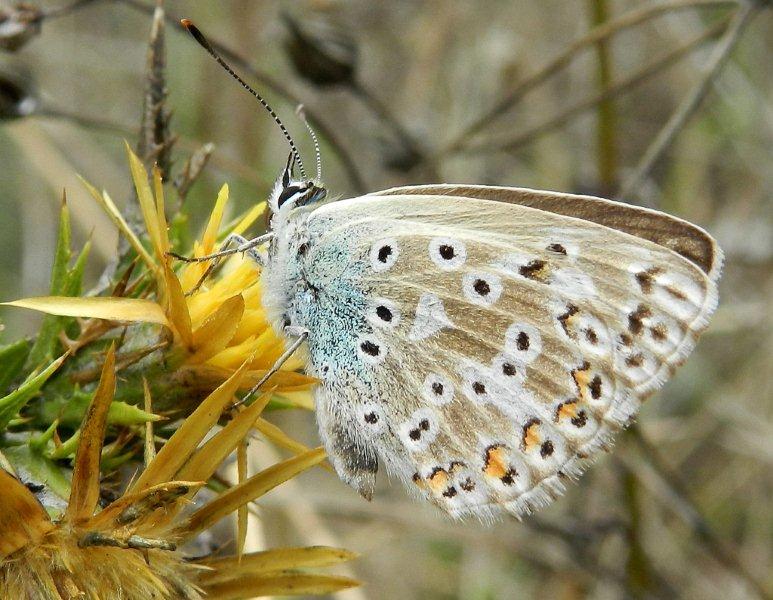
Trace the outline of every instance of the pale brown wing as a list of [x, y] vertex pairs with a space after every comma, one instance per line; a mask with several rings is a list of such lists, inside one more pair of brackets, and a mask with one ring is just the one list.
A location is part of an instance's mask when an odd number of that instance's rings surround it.
[[522, 188], [458, 184], [431, 184], [426, 185], [397, 187], [378, 192], [372, 195], [439, 195], [465, 197], [518, 204], [557, 214], [586, 220], [651, 241], [674, 251], [696, 264], [711, 278], [718, 277], [722, 261], [721, 254], [714, 239], [701, 228], [679, 218], [657, 211], [596, 197]]
[[318, 407], [329, 453], [342, 476], [367, 494], [376, 470], [375, 455], [419, 493], [454, 516], [474, 515], [486, 520], [503, 509], [519, 516], [551, 501], [563, 488], [562, 478], [577, 476], [588, 462], [637, 411], [642, 399], [663, 383], [690, 352], [717, 303], [716, 283], [698, 264], [666, 246], [600, 224], [515, 203], [435, 195], [375, 195], [332, 203], [314, 211], [308, 219], [311, 244], [302, 269], [319, 290], [309, 340], [313, 355], [334, 365], [323, 371]]

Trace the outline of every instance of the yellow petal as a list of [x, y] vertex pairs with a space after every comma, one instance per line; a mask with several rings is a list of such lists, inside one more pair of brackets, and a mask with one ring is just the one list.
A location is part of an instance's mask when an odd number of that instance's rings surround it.
[[188, 350], [192, 349], [193, 342], [191, 318], [189, 313], [185, 296], [180, 283], [175, 274], [166, 262], [163, 265], [166, 294], [168, 319], [173, 325], [176, 331], [179, 335], [182, 343]]
[[176, 476], [182, 479], [206, 481], [211, 477], [220, 465], [246, 435], [254, 424], [270, 399], [272, 393], [265, 393], [228, 422], [222, 429], [198, 449], [182, 468]]
[[48, 296], [22, 299], [1, 304], [31, 309], [50, 314], [65, 316], [103, 319], [116, 321], [154, 323], [169, 327], [169, 322], [160, 306], [154, 302], [143, 299], [139, 299], [108, 297], [74, 297]]
[[247, 575], [301, 568], [326, 567], [356, 559], [358, 555], [350, 551], [338, 548], [321, 546], [297, 547], [279, 548], [243, 555], [240, 561], [234, 556], [204, 559], [196, 563], [213, 569], [200, 574], [200, 581], [206, 585], [236, 579]]
[[141, 491], [151, 486], [171, 479], [185, 463], [195, 450], [201, 441], [219, 419], [224, 408], [230, 403], [242, 380], [246, 367], [246, 363], [232, 375], [232, 376], [205, 398], [192, 414], [185, 419], [177, 430], [161, 449], [150, 464], [143, 472], [131, 488], [133, 492]]
[[358, 581], [347, 577], [331, 575], [310, 574], [297, 572], [275, 572], [262, 575], [245, 575], [237, 580], [215, 584], [211, 586], [204, 586], [206, 597], [219, 600], [232, 600], [259, 596], [288, 595], [317, 595], [330, 594], [360, 585]]
[[114, 345], [111, 345], [106, 355], [98, 387], [84, 417], [74, 465], [70, 498], [64, 518], [69, 522], [78, 522], [93, 515], [99, 498], [100, 460], [107, 421], [108, 410], [113, 399], [115, 388], [115, 354]]
[[[255, 421], [254, 428], [259, 432], [277, 446], [288, 450], [297, 455], [309, 451], [308, 447], [294, 439], [288, 435], [278, 427], [262, 418]], [[332, 467], [326, 460], [318, 465], [331, 472], [334, 472]]]
[[159, 247], [157, 251], [160, 257], [165, 257], [170, 248], [168, 233], [168, 228], [165, 213], [164, 193], [161, 172], [157, 165], [153, 165], [153, 177], [154, 191], [156, 202], [156, 218], [158, 225], [159, 236], [158, 241]]
[[232, 339], [237, 329], [244, 310], [244, 301], [241, 295], [237, 295], [228, 299], [219, 306], [216, 311], [207, 318], [202, 325], [193, 332], [192, 344], [196, 351], [194, 355], [188, 359], [187, 363], [194, 363], [201, 362], [223, 350]]
[[125, 142], [126, 150], [129, 158], [130, 168], [139, 203], [145, 224], [159, 263], [165, 262], [166, 258], [161, 250], [162, 246], [161, 239], [161, 235], [157, 207], [148, 179], [148, 175], [142, 162], [131, 149], [129, 145]]
[[317, 448], [301, 455], [291, 458], [266, 469], [253, 476], [243, 483], [231, 488], [203, 507], [192, 514], [187, 522], [179, 528], [178, 532], [183, 538], [188, 538], [208, 528], [241, 506], [258, 498], [277, 486], [322, 461], [326, 456], [323, 448]]
[[220, 190], [214, 207], [211, 213], [209, 221], [201, 240], [197, 255], [200, 256], [212, 253], [214, 249], [226, 204], [229, 198], [229, 187], [225, 183]]
[[264, 214], [267, 208], [267, 202], [264, 201], [252, 207], [238, 223], [232, 228], [232, 233], [240, 235], [248, 228], [263, 214]]
[[[315, 409], [314, 399], [311, 393], [309, 393], [308, 389], [299, 390], [295, 390], [289, 386], [285, 386], [282, 391], [278, 392], [275, 400], [278, 402], [283, 403], [291, 407], [312, 411]], [[268, 380], [270, 381], [274, 381], [273, 377]]]
[[0, 504], [0, 560], [31, 542], [39, 541], [54, 526], [44, 509], [27, 487], [7, 471], [0, 469], [0, 486], [2, 498]]
[[83, 178], [80, 178], [81, 182], [119, 230], [126, 238], [137, 253], [151, 270], [156, 270], [157, 266], [151, 256], [144, 247], [139, 239], [124, 218], [108, 194], [104, 190], [101, 194], [98, 190]]
[[[248, 516], [246, 504], [237, 507], [237, 558], [241, 559], [244, 549], [247, 533], [247, 522]], [[237, 484], [240, 485], [247, 479], [247, 444], [246, 440], [241, 440], [237, 449]]]

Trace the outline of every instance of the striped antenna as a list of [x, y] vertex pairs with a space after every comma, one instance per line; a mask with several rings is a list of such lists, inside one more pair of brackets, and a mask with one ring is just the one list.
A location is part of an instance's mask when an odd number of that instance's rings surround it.
[[262, 96], [237, 74], [214, 49], [210, 43], [196, 26], [188, 19], [181, 19], [181, 23], [189, 32], [193, 37], [227, 72], [241, 84], [243, 88], [253, 95], [268, 112], [279, 127], [290, 146], [292, 154], [294, 155], [300, 171], [303, 180], [308, 180], [301, 157], [298, 149], [288, 130], [275, 112]]
[[299, 104], [296, 110], [296, 113], [303, 122], [313, 141], [316, 157], [316, 182], [321, 185], [321, 173], [322, 167], [320, 145], [317, 136], [315, 132], [309, 123], [306, 117], [303, 104]]

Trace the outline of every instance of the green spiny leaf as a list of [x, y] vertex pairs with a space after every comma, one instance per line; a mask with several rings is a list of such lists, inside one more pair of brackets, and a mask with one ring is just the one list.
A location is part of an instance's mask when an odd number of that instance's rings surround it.
[[91, 241], [89, 240], [84, 245], [81, 251], [77, 257], [72, 268], [68, 270], [64, 288], [63, 295], [70, 296], [79, 296], [82, 292], [82, 284], [84, 271], [91, 247]]
[[66, 354], [52, 363], [44, 370], [38, 374], [30, 377], [18, 388], [14, 391], [0, 399], [0, 432], [4, 430], [8, 424], [19, 412], [32, 397], [39, 391], [42, 386], [48, 379], [59, 367], [66, 357]]
[[[51, 273], [51, 281], [50, 292], [51, 296], [65, 295], [65, 289], [68, 277], [68, 267], [71, 257], [71, 229], [69, 213], [66, 202], [63, 200], [60, 218], [57, 246]], [[35, 368], [49, 361], [53, 355], [59, 333], [62, 329], [62, 317], [49, 315], [44, 318], [36, 341], [27, 360], [27, 365], [31, 368]]]
[[30, 342], [26, 340], [21, 340], [14, 343], [3, 346], [0, 350], [0, 393], [4, 392], [9, 385], [18, 377], [22, 370], [30, 350]]
[[74, 456], [80, 439], [81, 431], [79, 428], [76, 432], [60, 445], [48, 453], [47, 457], [54, 460], [58, 460]]
[[[123, 426], [140, 425], [150, 421], [158, 421], [160, 417], [134, 406], [121, 401], [113, 401], [110, 406], [107, 419], [109, 424]], [[58, 417], [61, 424], [74, 427], [80, 424], [94, 394], [75, 390], [67, 400], [59, 405]]]
[[38, 452], [43, 452], [47, 445], [53, 438], [59, 424], [59, 420], [54, 420], [46, 431], [39, 435], [34, 437], [31, 437], [28, 443], [31, 449]]
[[59, 466], [44, 455], [25, 444], [4, 449], [3, 452], [23, 480], [46, 485], [57, 495], [65, 499], [69, 497], [70, 491], [70, 482], [67, 474], [68, 470]]

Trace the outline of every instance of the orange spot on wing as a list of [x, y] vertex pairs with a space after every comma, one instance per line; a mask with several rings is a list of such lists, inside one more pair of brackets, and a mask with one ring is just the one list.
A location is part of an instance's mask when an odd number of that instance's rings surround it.
[[540, 444], [540, 440], [539, 429], [540, 423], [539, 419], [533, 418], [523, 427], [522, 447], [526, 451], [535, 446]]
[[484, 469], [484, 473], [490, 477], [501, 478], [508, 472], [508, 466], [506, 456], [506, 452], [504, 446], [499, 445], [490, 447], [486, 450], [486, 456]]
[[431, 488], [433, 492], [437, 493], [446, 488], [446, 484], [448, 483], [448, 474], [445, 470], [440, 468], [436, 468], [428, 478], [429, 487]]
[[577, 401], [569, 401], [561, 404], [558, 408], [556, 415], [556, 419], [559, 423], [563, 419], [571, 419], [577, 417]]
[[590, 377], [590, 366], [588, 362], [584, 362], [581, 366], [571, 371], [571, 374], [577, 387], [581, 399], [587, 402], [588, 398], [587, 397], [591, 378]]

